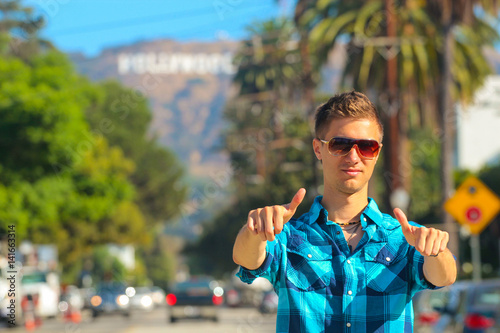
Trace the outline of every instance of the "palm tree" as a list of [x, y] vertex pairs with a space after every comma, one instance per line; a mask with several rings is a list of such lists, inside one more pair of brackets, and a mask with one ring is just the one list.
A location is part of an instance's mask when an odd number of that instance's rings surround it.
[[[228, 145], [233, 161], [241, 161], [239, 168], [244, 168], [242, 174], [255, 173], [254, 180], [264, 180], [269, 173], [283, 160], [284, 156], [280, 150], [272, 154], [277, 157], [277, 162], [271, 162], [267, 152], [276, 148], [284, 148], [283, 144], [290, 144], [291, 140], [284, 143], [284, 129], [282, 120], [283, 110], [294, 104], [293, 101], [299, 100], [300, 75], [302, 66], [295, 36], [296, 32], [295, 27], [292, 22], [285, 20], [272, 20], [255, 24], [248, 28], [250, 38], [242, 42], [241, 47], [235, 57], [237, 71], [233, 80], [238, 89], [238, 96], [229, 104], [225, 117], [238, 127], [226, 134], [228, 142], [248, 143], [236, 146]], [[249, 170], [248, 167], [253, 165], [242, 153], [245, 149], [254, 155], [256, 161], [255, 170]], [[262, 141], [262, 135], [268, 136]]]

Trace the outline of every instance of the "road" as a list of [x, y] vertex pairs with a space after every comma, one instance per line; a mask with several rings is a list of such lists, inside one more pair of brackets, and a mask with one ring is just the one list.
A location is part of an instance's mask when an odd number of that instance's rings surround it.
[[[138, 333], [146, 332], [151, 333], [167, 332], [172, 333], [185, 333], [189, 332], [218, 333], [233, 332], [238, 333], [265, 332], [275, 332], [275, 315], [263, 315], [252, 308], [221, 308], [219, 323], [203, 320], [186, 320], [169, 324], [166, 309], [159, 309], [149, 312], [134, 312], [129, 319], [119, 315], [114, 315], [99, 317], [94, 321], [89, 315], [84, 314], [82, 322], [78, 324], [64, 322], [62, 319], [50, 319], [43, 322], [42, 326], [37, 328], [34, 332], [45, 333]], [[22, 332], [26, 332], [25, 327], [19, 327], [4, 331], [7, 333]]]

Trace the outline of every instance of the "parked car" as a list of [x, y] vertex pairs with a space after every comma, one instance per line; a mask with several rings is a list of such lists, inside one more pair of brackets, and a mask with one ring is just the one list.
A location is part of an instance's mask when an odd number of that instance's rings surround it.
[[170, 321], [172, 323], [180, 319], [193, 318], [208, 318], [214, 321], [218, 321], [218, 308], [223, 302], [223, 289], [215, 280], [205, 277], [200, 278], [194, 278], [184, 282], [179, 283], [173, 286], [172, 291], [166, 297]]
[[23, 274], [21, 280], [21, 287], [25, 302], [26, 303], [27, 298], [34, 300], [35, 309], [34, 310], [36, 316], [41, 318], [50, 317], [55, 318], [59, 313], [60, 284], [58, 275], [54, 272], [42, 271], [26, 267], [23, 270]]
[[99, 285], [96, 289], [96, 293], [91, 297], [92, 315], [95, 318], [103, 314], [119, 313], [126, 317], [130, 317], [130, 300], [126, 293], [127, 286], [125, 284], [117, 282], [107, 282]]
[[487, 333], [500, 332], [500, 279], [493, 280], [486, 280], [475, 284], [467, 290], [467, 296], [464, 323], [464, 333]]
[[154, 286], [150, 288], [152, 289], [151, 290], [153, 302], [155, 307], [161, 307], [166, 305], [166, 295], [164, 290], [159, 287], [155, 286]]
[[76, 314], [80, 314], [84, 306], [84, 300], [79, 289], [75, 285], [70, 285], [64, 287], [60, 297], [60, 301], [58, 307], [62, 313], [63, 317], [67, 318], [75, 315]]
[[137, 287], [139, 288], [135, 288], [135, 292], [134, 296], [130, 298], [131, 309], [145, 311], [151, 311], [154, 307], [154, 303], [151, 289], [146, 287]]
[[417, 294], [414, 304], [416, 322], [415, 327], [415, 332], [422, 330], [427, 332], [430, 327], [434, 332], [445, 333], [457, 332], [470, 333], [485, 333], [500, 332], [500, 279], [488, 280], [477, 283], [470, 281], [461, 281], [447, 287], [434, 291], [426, 290]]
[[[2, 271], [0, 269], [0, 328], [9, 326], [7, 321], [14, 319], [14, 318], [18, 321], [20, 321], [22, 313], [19, 309], [12, 309], [12, 301], [18, 304], [20, 304], [21, 297], [19, 288], [15, 288], [15, 292], [9, 291], [10, 287], [10, 282], [6, 276], [2, 275]], [[13, 284], [16, 286], [18, 284]]]
[[241, 306], [241, 302], [242, 302], [241, 298], [240, 291], [233, 287], [233, 288], [226, 289], [225, 296], [226, 305], [230, 307], [236, 307]]
[[273, 314], [277, 313], [278, 305], [278, 301], [279, 299], [277, 294], [273, 291], [267, 291], [269, 292], [265, 292], [263, 296], [262, 301], [258, 309], [260, 313], [267, 314]]
[[81, 288], [80, 291], [81, 296], [83, 300], [83, 309], [92, 309], [91, 300], [91, 299], [96, 293], [96, 291], [94, 287], [91, 287], [87, 288]]

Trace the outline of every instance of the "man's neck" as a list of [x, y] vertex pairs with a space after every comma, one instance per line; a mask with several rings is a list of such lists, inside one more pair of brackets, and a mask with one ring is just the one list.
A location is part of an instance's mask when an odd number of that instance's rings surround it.
[[331, 221], [344, 223], [359, 220], [362, 212], [368, 204], [368, 199], [367, 190], [363, 190], [353, 194], [341, 193], [337, 191], [330, 191], [325, 188], [325, 192], [321, 203], [328, 212], [328, 219]]

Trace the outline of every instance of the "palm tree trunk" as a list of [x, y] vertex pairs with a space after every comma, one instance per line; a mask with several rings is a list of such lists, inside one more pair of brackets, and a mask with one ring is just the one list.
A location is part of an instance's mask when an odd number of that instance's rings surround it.
[[[295, 24], [299, 31], [300, 37], [299, 44], [299, 48], [303, 69], [302, 77], [303, 95], [303, 104], [306, 110], [306, 114], [311, 128], [311, 134], [310, 141], [314, 140], [314, 119], [315, 105], [314, 92], [315, 84], [313, 78], [313, 70], [311, 62], [309, 47], [309, 33], [300, 21], [301, 18], [310, 4], [312, 0], [298, 0], [295, 8], [294, 19]], [[312, 196], [316, 196], [321, 183], [319, 173], [318, 161], [313, 151], [311, 151], [312, 156], [311, 163], [313, 178], [314, 189], [310, 191]]]
[[[448, 200], [454, 189], [453, 178], [453, 154], [456, 118], [451, 95], [451, 85], [452, 81], [451, 66], [453, 59], [453, 49], [454, 45], [453, 26], [451, 22], [451, 14], [444, 26], [444, 32], [445, 46], [443, 54], [443, 72], [441, 86], [441, 92], [439, 96], [439, 108], [442, 133], [441, 156], [441, 171], [442, 203]], [[459, 254], [457, 226], [452, 217], [443, 208], [443, 217], [444, 227], [449, 234], [450, 238], [448, 247], [456, 257], [458, 262]]]
[[[385, 157], [385, 167], [388, 173], [385, 178], [386, 182], [385, 202], [387, 207], [391, 207], [391, 194], [398, 188], [402, 186], [400, 171], [400, 161], [399, 157], [400, 145], [398, 113], [399, 113], [398, 93], [397, 60], [397, 56], [394, 55], [387, 59], [387, 74], [386, 81], [388, 93], [388, 100], [389, 110], [384, 110], [388, 112], [388, 116], [386, 123], [388, 135], [387, 146]], [[396, 18], [394, 14], [394, 5], [392, 0], [385, 0], [385, 7], [387, 15], [387, 37], [392, 38], [396, 37]]]

